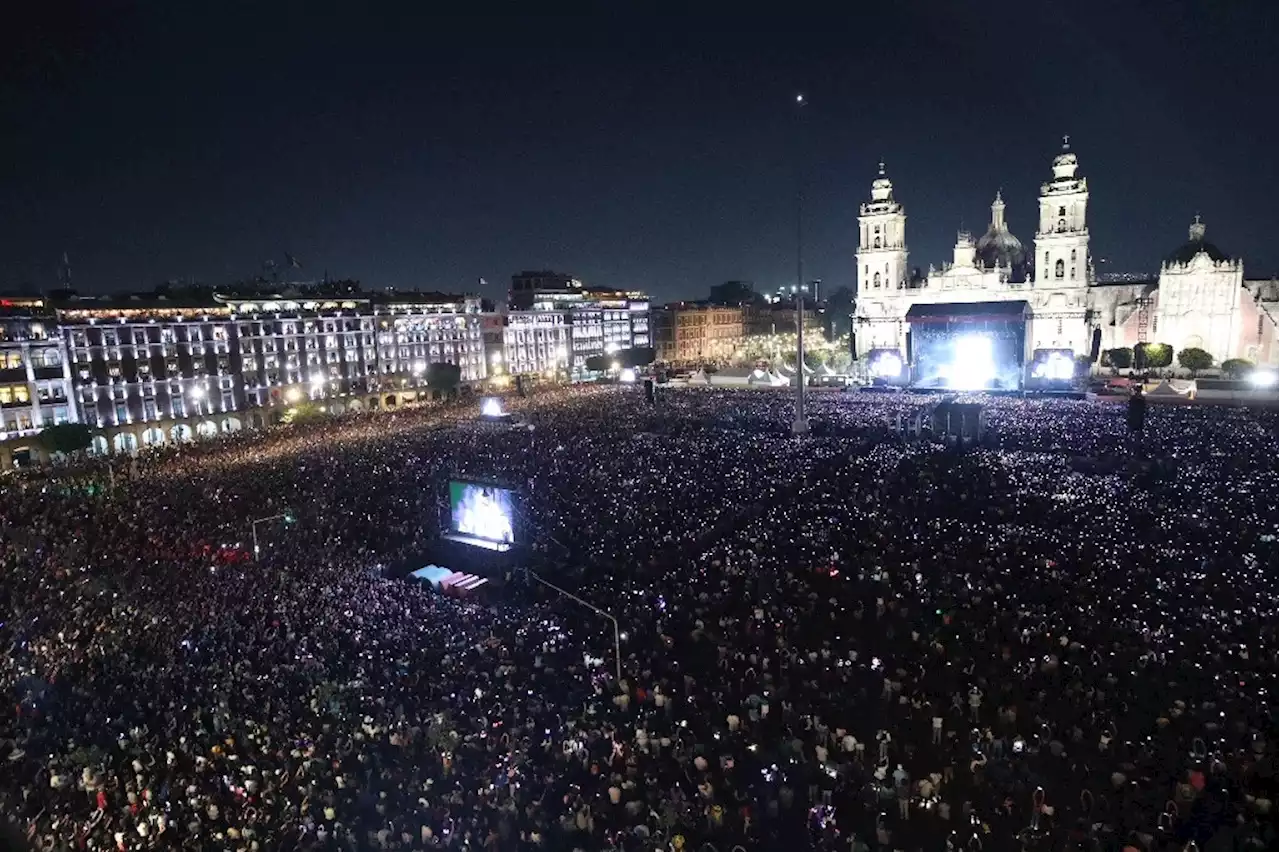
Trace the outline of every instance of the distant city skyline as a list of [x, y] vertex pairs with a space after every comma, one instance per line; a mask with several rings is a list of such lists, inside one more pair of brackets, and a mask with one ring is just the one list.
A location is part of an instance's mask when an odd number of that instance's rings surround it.
[[64, 252], [83, 293], [136, 290], [187, 277], [216, 286], [258, 275], [268, 259], [297, 277], [358, 278], [365, 286], [467, 292], [501, 301], [515, 272], [548, 267], [595, 286], [645, 289], [656, 303], [705, 297], [712, 285], [749, 279], [761, 293], [794, 283], [795, 92], [808, 96], [801, 148], [806, 180], [805, 278], [822, 278], [824, 294], [853, 283], [858, 211], [882, 158], [909, 219], [910, 265], [924, 269], [948, 261], [957, 229], [982, 233], [994, 192], [1002, 190], [1011, 229], [1028, 247], [1035, 234], [1036, 194], [1066, 133], [1090, 183], [1092, 247], [1098, 273], [1155, 273], [1200, 213], [1213, 243], [1244, 261], [1247, 277], [1273, 276], [1277, 268], [1276, 9], [1260, 3], [1210, 7], [1179, 0], [1151, 12], [1108, 4], [997, 3], [978, 12], [943, 2], [778, 20], [704, 13], [674, 19], [631, 12], [502, 19], [390, 14], [317, 3], [303, 17], [274, 6], [255, 10], [168, 8], [23, 10], [28, 19], [1, 38], [0, 96], [10, 124], [0, 141], [0, 290], [56, 288]]

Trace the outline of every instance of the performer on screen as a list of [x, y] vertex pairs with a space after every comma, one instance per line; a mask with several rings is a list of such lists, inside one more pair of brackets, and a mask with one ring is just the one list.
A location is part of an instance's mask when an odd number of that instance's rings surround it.
[[486, 489], [477, 489], [470, 492], [462, 509], [459, 527], [460, 532], [493, 541], [509, 543], [513, 542], [513, 533], [510, 521], [500, 501]]

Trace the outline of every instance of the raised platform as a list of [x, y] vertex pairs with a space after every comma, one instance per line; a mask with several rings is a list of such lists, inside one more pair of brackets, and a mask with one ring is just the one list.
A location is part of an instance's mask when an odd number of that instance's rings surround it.
[[981, 394], [992, 397], [1008, 397], [1054, 399], [1086, 399], [1086, 393], [1078, 390], [1036, 389], [992, 389], [960, 390], [936, 387], [906, 386], [866, 386], [856, 389], [860, 393], [884, 394], [889, 393], [908, 393], [918, 395], [935, 395], [948, 396]]
[[456, 571], [435, 565], [429, 565], [410, 573], [408, 577], [428, 582], [436, 589], [446, 594], [456, 594], [465, 596], [476, 591], [489, 584], [489, 579], [473, 574]]
[[480, 547], [495, 552], [504, 553], [510, 550], [512, 546], [510, 542], [500, 542], [460, 533], [448, 533], [441, 537], [446, 540], [462, 544]]

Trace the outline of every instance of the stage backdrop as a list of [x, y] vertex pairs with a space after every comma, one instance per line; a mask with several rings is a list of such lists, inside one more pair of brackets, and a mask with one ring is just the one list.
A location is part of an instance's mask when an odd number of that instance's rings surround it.
[[1021, 384], [1026, 324], [1029, 309], [1025, 301], [961, 304], [914, 305], [907, 314], [912, 336], [912, 379], [915, 386], [963, 389], [1018, 389]]

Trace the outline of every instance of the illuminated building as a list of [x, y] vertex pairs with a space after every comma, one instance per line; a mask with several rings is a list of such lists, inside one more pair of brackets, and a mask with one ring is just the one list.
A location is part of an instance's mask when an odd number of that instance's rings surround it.
[[76, 401], [71, 391], [72, 383], [70, 370], [58, 332], [55, 316], [43, 299], [32, 297], [0, 298], [0, 442], [32, 437], [45, 426], [77, 420]]
[[[585, 372], [587, 358], [626, 349], [651, 346], [648, 297], [644, 292], [583, 286], [581, 281], [564, 274], [547, 271], [525, 271], [512, 276], [512, 285], [508, 301], [511, 312], [563, 312], [571, 329], [568, 347], [569, 368], [576, 374]], [[532, 324], [521, 321], [526, 330]]]
[[506, 372], [514, 375], [538, 373], [556, 375], [568, 369], [571, 340], [568, 310], [563, 310], [530, 311], [512, 311], [506, 314], [502, 337], [502, 361]]
[[976, 240], [963, 230], [958, 234], [951, 262], [929, 270], [926, 276], [910, 276], [907, 271], [906, 213], [882, 164], [868, 201], [861, 205], [856, 255], [857, 297], [855, 313], [856, 355], [864, 360], [883, 351], [908, 356], [907, 313], [915, 304], [1026, 301], [1031, 309], [1026, 329], [1024, 359], [1031, 364], [1036, 352], [1065, 351], [1091, 356], [1110, 348], [1165, 342], [1175, 351], [1191, 347], [1205, 348], [1218, 363], [1230, 358], [1245, 358], [1261, 365], [1278, 363], [1276, 281], [1245, 281], [1242, 264], [1204, 239], [1205, 228], [1198, 216], [1190, 229], [1190, 239], [1163, 262], [1158, 277], [1100, 281], [1094, 275], [1087, 218], [1089, 192], [1075, 153], [1064, 143], [1063, 150], [1052, 161], [1052, 177], [1039, 188], [1037, 232], [1030, 252], [1011, 232], [1005, 218], [1005, 199], [997, 192], [987, 232]]
[[[745, 309], [740, 306], [725, 306], [699, 302], [683, 302], [669, 304], [653, 312], [655, 351], [657, 360], [671, 364], [688, 364], [706, 361], [725, 361], [731, 358], [745, 337]], [[792, 317], [790, 329], [794, 330], [794, 314]]]
[[86, 423], [97, 431], [89, 451], [97, 453], [132, 453], [142, 448], [198, 439], [279, 422], [289, 408], [306, 402], [336, 413], [396, 407], [425, 394], [427, 366], [432, 363], [458, 364], [463, 383], [487, 377], [479, 298], [414, 292], [314, 296], [261, 293], [251, 296], [222, 296], [208, 292], [158, 293], [102, 297], [72, 296], [46, 305], [43, 300], [0, 299], [0, 403], [6, 427], [0, 437], [0, 464], [6, 468], [42, 455], [33, 438], [43, 426], [65, 421]]

